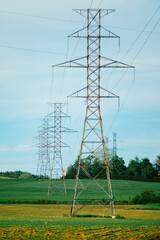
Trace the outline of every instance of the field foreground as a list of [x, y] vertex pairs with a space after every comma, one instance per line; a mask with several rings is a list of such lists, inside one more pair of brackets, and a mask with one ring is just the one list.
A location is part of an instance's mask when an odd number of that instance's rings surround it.
[[[137, 206], [133, 205], [121, 206], [116, 206], [116, 211], [118, 215], [125, 218], [119, 219], [121, 218], [116, 219], [106, 218], [69, 217], [70, 205], [37, 205], [29, 204], [7, 205], [0, 204], [0, 239], [59, 239], [68, 239], [73, 240], [84, 239], [131, 239], [146, 239], [150, 240], [155, 239], [160, 239], [160, 211], [158, 207], [152, 205], [148, 206]], [[98, 206], [94, 206], [95, 213], [100, 210]]]

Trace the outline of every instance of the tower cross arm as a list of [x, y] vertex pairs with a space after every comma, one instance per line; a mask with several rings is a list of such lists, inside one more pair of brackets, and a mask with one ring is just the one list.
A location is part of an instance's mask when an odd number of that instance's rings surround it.
[[[66, 97], [73, 97], [86, 98], [86, 91], [84, 94], [83, 91], [87, 90], [87, 87], [85, 87], [73, 93]], [[79, 95], [79, 93], [82, 93], [82, 95]]]
[[87, 37], [92, 38], [116, 38], [120, 39], [120, 37], [114, 33], [107, 29], [101, 26], [102, 29], [106, 32], [107, 32], [106, 34], [104, 33], [100, 34], [102, 35], [97, 36], [92, 33], [93, 34], [88, 35], [87, 33], [85, 34], [83, 34], [84, 30], [87, 30], [87, 26], [75, 32], [68, 36], [69, 37], [77, 38], [75, 37], [82, 38], [89, 38]]
[[86, 16], [87, 11], [92, 12], [97, 12], [101, 11], [101, 17], [103, 17], [113, 12], [115, 12], [115, 10], [113, 9], [73, 9], [73, 11], [81, 15], [86, 18], [87, 18], [87, 14]]
[[108, 58], [102, 56], [100, 57], [106, 61], [107, 62], [103, 64], [99, 67], [102, 68], [131, 68], [135, 69], [135, 66], [134, 66], [127, 64], [126, 64], [122, 62], [118, 61]]
[[85, 59], [85, 61], [87, 57], [85, 56], [83, 57], [82, 57], [72, 60], [68, 61], [58, 64], [51, 66], [54, 67], [74, 67], [79, 68], [77, 67], [83, 68], [87, 68], [87, 65], [79, 62], [80, 61]]
[[78, 131], [68, 128], [62, 126], [61, 128], [61, 132], [65, 132], [69, 133], [78, 132]]
[[69, 145], [61, 141], [60, 142], [60, 147], [71, 147]]

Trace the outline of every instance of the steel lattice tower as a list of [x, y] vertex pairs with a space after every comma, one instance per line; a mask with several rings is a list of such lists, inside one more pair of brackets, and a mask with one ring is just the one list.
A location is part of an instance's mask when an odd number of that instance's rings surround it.
[[[95, 201], [103, 204], [103, 207], [108, 200], [110, 204], [110, 209], [112, 217], [115, 217], [115, 212], [109, 169], [109, 160], [106, 151], [106, 145], [104, 137], [100, 104], [101, 98], [119, 98], [117, 95], [105, 89], [101, 85], [101, 68], [130, 68], [131, 66], [105, 57], [101, 55], [101, 40], [104, 38], [120, 38], [117, 35], [109, 31], [101, 25], [101, 19], [115, 10], [109, 9], [76, 9], [75, 11], [84, 17], [87, 21], [85, 27], [69, 36], [72, 37], [85, 38], [87, 42], [87, 56], [68, 61], [54, 66], [52, 67], [70, 67], [85, 68], [87, 71], [87, 83], [85, 87], [69, 96], [76, 97], [86, 98], [86, 111], [80, 151], [78, 158], [78, 166], [76, 178], [76, 183], [75, 183], [73, 200], [71, 208], [71, 216], [75, 215], [84, 205]], [[89, 163], [90, 167], [95, 163], [97, 159], [100, 159], [102, 163], [102, 169], [97, 175], [89, 174], [88, 171], [87, 164]], [[102, 170], [105, 172], [106, 184], [97, 178], [100, 176]], [[87, 191], [92, 192], [94, 188], [95, 192], [91, 198], [87, 195]], [[85, 181], [83, 181], [84, 175], [91, 181], [85, 185]], [[99, 194], [99, 190], [103, 193], [103, 197]], [[103, 151], [100, 157], [99, 155], [99, 151]], [[85, 59], [86, 63], [83, 63]]]
[[[62, 133], [68, 132], [76, 132], [73, 130], [62, 126], [62, 118], [70, 118], [67, 114], [62, 111], [62, 108], [68, 104], [62, 103], [53, 103], [49, 104], [54, 107], [54, 111], [47, 116], [51, 118], [54, 120], [53, 125], [52, 131], [53, 133], [53, 146], [51, 143], [51, 147], [53, 147], [53, 155], [51, 163], [50, 174], [50, 178], [48, 190], [48, 195], [55, 194], [61, 191], [65, 194], [66, 194], [65, 174], [65, 172], [63, 167], [62, 154], [62, 150], [61, 152], [62, 147], [70, 147], [66, 143], [62, 142]], [[60, 179], [62, 183], [61, 185], [60, 183]]]
[[49, 123], [49, 119], [47, 118], [43, 118], [43, 123], [38, 131], [38, 137], [37, 135], [38, 141], [38, 145], [37, 147], [39, 148], [38, 157], [37, 171], [37, 175], [41, 178], [46, 177], [44, 178], [49, 177], [50, 173], [50, 147], [49, 149], [50, 143], [50, 136], [49, 132], [50, 130]]
[[113, 146], [112, 157], [118, 156], [117, 155], [117, 135], [114, 131], [113, 134]]

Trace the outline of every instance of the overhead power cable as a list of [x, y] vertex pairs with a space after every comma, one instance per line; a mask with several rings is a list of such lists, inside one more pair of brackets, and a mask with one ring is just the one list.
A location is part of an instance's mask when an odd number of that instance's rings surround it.
[[62, 22], [76, 23], [80, 23], [82, 22], [75, 21], [64, 19], [50, 17], [37, 15], [25, 13], [15, 12], [10, 11], [6, 11], [0, 10], [0, 13], [7, 14], [18, 15], [28, 17], [39, 18], [49, 20], [59, 21]]
[[101, 5], [103, 1], [103, 0], [101, 0], [98, 7], [99, 9]]
[[[160, 6], [159, 6], [151, 17], [142, 30], [133, 43], [127, 51], [122, 59], [124, 59], [129, 52], [133, 47], [140, 37], [147, 27], [153, 18], [156, 14], [160, 8]], [[150, 33], [149, 38], [150, 36], [154, 30], [155, 29], [154, 27]], [[156, 25], [155, 26], [156, 28]]]
[[1, 48], [5, 48], [19, 50], [28, 51], [40, 53], [48, 54], [57, 55], [61, 55], [66, 56], [66, 54], [65, 53], [55, 52], [42, 50], [36, 49], [24, 48], [11, 46], [5, 45], [0, 45]]
[[[127, 31], [140, 32], [143, 30], [132, 28], [123, 27], [117, 26], [118, 27], [110, 25], [109, 28], [121, 29], [122, 30]], [[150, 33], [150, 31], [148, 30], [146, 30], [142, 32], [146, 33]], [[160, 34], [160, 32], [156, 32], [158, 31], [152, 33], [156, 34]]]
[[[142, 30], [141, 32], [133, 43], [129, 49], [123, 57], [122, 60], [124, 59], [129, 52], [133, 47], [138, 40], [142, 34], [153, 18], [156, 14], [157, 12], [160, 8], [160, 6], [159, 6], [150, 19]], [[133, 59], [130, 64], [133, 64], [135, 60], [138, 56], [139, 54], [142, 50], [150, 37], [154, 30], [158, 24], [160, 20], [159, 18], [158, 20], [152, 29], [145, 41], [141, 47], [138, 52]], [[118, 80], [113, 87], [112, 90], [115, 88], [122, 79], [128, 70], [129, 69], [126, 69]]]
[[159, 23], [160, 21], [160, 17], [154, 26], [152, 30], [146, 39], [142, 46], [139, 50], [138, 53], [137, 53], [132, 61], [132, 64], [138, 56], [139, 54], [142, 50], [146, 44], [152, 33]]
[[[160, 17], [152, 29], [150, 33], [139, 50], [133, 59], [130, 64], [133, 64], [135, 60], [138, 56], [146, 44], [153, 32], [155, 28], [156, 28], [160, 21]], [[124, 105], [129, 94], [131, 90], [133, 85], [133, 80], [132, 82], [129, 89], [128, 90], [125, 98], [122, 104], [122, 106]], [[119, 111], [118, 111], [110, 127], [109, 131], [111, 130], [119, 114]], [[122, 79], [124, 75], [127, 71], [127, 69], [116, 84], [116, 86], [121, 79]], [[157, 12], [158, 11], [160, 7], [158, 7], [157, 11], [156, 9], [156, 14]], [[148, 25], [150, 21], [149, 21], [147, 25], [146, 26]], [[155, 16], [155, 13], [154, 14]]]

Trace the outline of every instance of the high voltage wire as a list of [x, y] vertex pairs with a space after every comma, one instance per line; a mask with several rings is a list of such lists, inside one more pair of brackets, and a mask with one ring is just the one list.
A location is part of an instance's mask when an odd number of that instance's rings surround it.
[[[131, 28], [121, 27], [118, 26], [118, 27], [110, 25], [109, 27], [112, 28], [119, 29], [127, 31], [141, 32], [141, 31], [142, 30], [138, 29], [133, 28], [135, 29]], [[148, 30], [144, 31], [143, 32], [146, 33], [150, 33], [150, 31]], [[152, 32], [155, 34], [160, 34], [160, 32]]]
[[[139, 39], [142, 34], [142, 32], [143, 34], [145, 30], [149, 24], [160, 8], [160, 5], [153, 14], [149, 20], [143, 28], [138, 36], [130, 47], [125, 54], [122, 59], [122, 60], [127, 56], [130, 51], [134, 46]], [[122, 79], [126, 73], [127, 71], [128, 70], [124, 71], [124, 72], [120, 78], [115, 84], [112, 89], [113, 90], [118, 84]], [[139, 54], [141, 52], [139, 52], [137, 56], [137, 53], [136, 55], [133, 60], [132, 60], [130, 64], [131, 64], [133, 63]], [[155, 26], [150, 33], [149, 36], [150, 38], [150, 36], [153, 32], [155, 28]], [[144, 47], [142, 44], [142, 48]], [[141, 51], [143, 49], [139, 50]]]
[[160, 65], [156, 64], [149, 64], [145, 63], [135, 62], [136, 66], [137, 64], [140, 65], [152, 67], [158, 67], [159, 69]]
[[[80, 23], [77, 21], [70, 21], [70, 20], [54, 18], [41, 16], [29, 14], [15, 12], [5, 11], [0, 11], [0, 13], [14, 14], [19, 15], [30, 17], [40, 18], [44, 19], [48, 19], [52, 20], [69, 22], [76, 23], [74, 22]], [[0, 47], [9, 48], [20, 50], [36, 52], [50, 54], [54, 54], [68, 56], [68, 54], [61, 53], [48, 51], [45, 51], [33, 49], [19, 48], [20, 47], [5, 46], [1, 45]], [[136, 58], [139, 54], [143, 48], [146, 43], [145, 42], [144, 44], [139, 51], [135, 57], [133, 61], [135, 61]], [[148, 38], [150, 37], [150, 36], [153, 32], [155, 28], [150, 32], [150, 34]], [[91, 2], [91, 7], [93, 3], [93, 0]], [[102, 2], [102, 0], [99, 5], [100, 6]], [[142, 34], [142, 30], [140, 34], [140, 35]], [[146, 39], [146, 41], [147, 43], [148, 39]], [[159, 24], [157, 22], [157, 25], [155, 27]]]
[[132, 64], [138, 56], [139, 54], [142, 50], [146, 44], [152, 33], [159, 23], [160, 21], [160, 17], [154, 26], [152, 30], [146, 39], [142, 46], [138, 52], [135, 56], [133, 60], [132, 59]]
[[[125, 54], [123, 58], [124, 59], [128, 53], [133, 47], [140, 37], [149, 24], [152, 20], [153, 18], [156, 14], [160, 8], [160, 6], [159, 6], [151, 17], [142, 30], [138, 36], [128, 50]], [[153, 32], [155, 28], [154, 27], [150, 33], [151, 35], [152, 33]], [[149, 36], [150, 38], [150, 35]]]
[[[160, 17], [152, 29], [150, 33], [146, 39], [137, 53], [131, 62], [131, 64], [133, 64], [135, 60], [138, 56], [146, 44], [154, 30], [156, 28], [160, 21]], [[133, 80], [128, 90], [125, 98], [122, 104], [123, 107], [125, 103], [131, 90], [133, 85]], [[148, 25], [153, 17], [157, 12], [159, 10], [160, 6], [159, 6], [155, 13], [152, 16], [143, 29], [143, 32]], [[111, 130], [119, 114], [119, 111], [118, 111], [110, 127], [109, 131]], [[118, 83], [123, 77], [127, 71], [126, 70], [119, 80], [116, 85], [118, 84]], [[141, 34], [140, 34], [134, 42], [131, 47], [133, 47], [133, 46], [137, 40], [138, 40]], [[127, 51], [127, 54], [125, 56], [127, 55], [129, 51]], [[131, 51], [131, 48], [130, 49]]]
[[99, 9], [101, 5], [103, 1], [103, 0], [101, 0], [98, 7]]
[[[78, 23], [82, 24], [82, 22], [80, 21], [66, 20], [68, 19], [55, 18], [44, 16], [30, 14], [17, 12], [6, 11], [0, 10], [0, 13], [9, 14], [24, 16], [29, 17], [38, 18], [51, 20], [56, 21], [65, 22], [74, 23]], [[123, 27], [109, 26], [112, 28], [120, 29], [124, 30], [133, 31], [142, 31], [138, 29], [136, 29]], [[154, 34], [160, 34], [160, 32], [154, 32]], [[98, 8], [100, 8], [100, 4], [101, 5], [100, 3]], [[91, 3], [90, 7], [90, 9], [92, 5]], [[150, 31], [146, 31], [144, 32], [148, 32]]]
[[94, 0], [91, 0], [90, 8], [91, 8]]
[[17, 12], [7, 11], [0, 10], [0, 13], [8, 14], [17, 15], [28, 17], [38, 18], [42, 19], [51, 20], [63, 22], [76, 23], [80, 23], [82, 22], [75, 21], [64, 19], [59, 18], [55, 18], [44, 16], [37, 15], [24, 13]]
[[45, 54], [60, 55], [66, 56], [66, 54], [65, 53], [55, 52], [42, 50], [36, 49], [25, 48], [17, 47], [6, 45], [0, 45], [0, 48], [5, 48], [18, 50], [27, 51], [41, 53]]
[[[63, 88], [63, 85], [65, 77], [66, 72], [66, 68], [65, 67], [63, 71], [62, 82], [60, 88], [59, 101], [60, 101], [61, 96]], [[69, 48], [69, 39], [67, 39], [67, 49], [66, 58], [66, 62], [68, 60]]]

